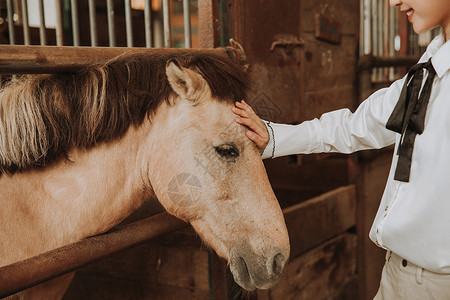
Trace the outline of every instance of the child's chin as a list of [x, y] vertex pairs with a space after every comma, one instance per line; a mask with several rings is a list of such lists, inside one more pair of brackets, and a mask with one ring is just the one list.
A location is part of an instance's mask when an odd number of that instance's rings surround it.
[[420, 34], [430, 30], [434, 28], [436, 27], [426, 26], [425, 25], [418, 22], [414, 22], [413, 20], [413, 29], [415, 33]]

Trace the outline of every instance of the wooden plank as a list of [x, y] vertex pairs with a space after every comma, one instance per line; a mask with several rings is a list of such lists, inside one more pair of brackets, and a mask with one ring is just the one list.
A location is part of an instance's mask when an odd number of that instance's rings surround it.
[[305, 33], [303, 37], [305, 42], [304, 49], [305, 76], [307, 76], [305, 91], [317, 91], [344, 86], [350, 86], [355, 84], [355, 76], [357, 53], [356, 55], [357, 43], [357, 38], [353, 36], [343, 36], [340, 44], [332, 44], [315, 39], [314, 33]]
[[302, 27], [305, 32], [314, 32], [315, 28], [315, 14], [322, 14], [341, 23], [341, 34], [352, 35], [356, 36], [359, 32], [359, 0], [353, 0], [315, 0], [313, 1], [302, 1], [301, 10], [301, 23]]
[[357, 224], [359, 240], [358, 244], [360, 281], [361, 293], [359, 299], [364, 300], [373, 299], [378, 289], [381, 276], [381, 272], [385, 261], [385, 251], [377, 246], [369, 239], [368, 234], [379, 205], [389, 172], [393, 149], [391, 147], [382, 151], [371, 150], [358, 154], [360, 164], [356, 179], [357, 186], [358, 208], [358, 226]]
[[[170, 299], [184, 299], [188, 300], [192, 299], [199, 300], [210, 300], [209, 294], [208, 290], [193, 289], [187, 288], [170, 286], [158, 284], [132, 281], [124, 279], [121, 279], [113, 281], [110, 278], [98, 277], [93, 276], [82, 281], [77, 291], [69, 288], [62, 300], [77, 300], [81, 299], [86, 300], [95, 300], [102, 299], [115, 300], [113, 299], [122, 300]], [[77, 274], [74, 279], [77, 280]]]
[[225, 56], [231, 54], [232, 49], [228, 49], [228, 53], [225, 49], [197, 49], [159, 48], [134, 48], [112, 47], [68, 47], [46, 46], [22, 46], [0, 45], [0, 74], [46, 73], [51, 73], [72, 72], [80, 69], [88, 64], [105, 62], [119, 55], [126, 53], [162, 53], [166, 54], [172, 52], [182, 53], [199, 51], [203, 52], [214, 53]]
[[308, 92], [305, 93], [305, 100], [303, 105], [305, 106], [304, 113], [305, 119], [309, 119], [318, 118], [324, 113], [343, 108], [347, 108], [353, 111], [356, 106], [356, 102], [355, 89], [353, 85], [349, 84], [350, 85], [343, 85], [339, 87], [327, 88], [318, 91]]
[[187, 226], [188, 224], [183, 221], [172, 216], [167, 213], [163, 213], [132, 223], [107, 233], [87, 238], [71, 244], [60, 247], [24, 260], [0, 268], [0, 281], [3, 283], [0, 286], [0, 297], [5, 297], [78, 269], [88, 264], [118, 252], [140, 244], [148, 240]]
[[[302, 93], [303, 79], [297, 63], [281, 66], [274, 65], [264, 62], [265, 63], [253, 62], [249, 70], [253, 85], [248, 97], [247, 101], [255, 110], [261, 118], [269, 121], [281, 123], [293, 123], [301, 121], [301, 101], [297, 100]], [[293, 53], [300, 51], [293, 50]]]
[[[118, 292], [116, 286], [123, 286], [128, 288], [125, 299], [178, 299], [182, 296], [186, 299], [209, 299], [210, 286], [209, 281], [208, 252], [205, 247], [195, 246], [200, 243], [195, 236], [187, 232], [177, 232], [110, 257], [90, 265], [78, 271], [64, 299], [85, 299], [83, 295], [95, 295], [99, 299], [122, 299], [124, 292]], [[175, 239], [179, 239], [180, 245], [169, 246], [165, 244], [173, 245]], [[205, 296], [200, 298], [193, 297], [198, 294]], [[87, 299], [94, 299], [89, 296]], [[192, 239], [196, 242], [188, 241]]]
[[[348, 172], [348, 164], [346, 155], [334, 155], [327, 159], [313, 160], [300, 166], [292, 164], [289, 157], [282, 157], [274, 159], [267, 159], [264, 162], [271, 184], [274, 189], [286, 189], [301, 190], [306, 187], [309, 190], [316, 190], [318, 194], [326, 192], [344, 185], [347, 185], [349, 181]], [[301, 157], [307, 157], [311, 155], [304, 155]]]
[[408, 68], [414, 65], [420, 58], [420, 56], [403, 55], [399, 56], [382, 56], [364, 55], [358, 59], [357, 65], [358, 71], [367, 70], [372, 71], [373, 68], [378, 67], [401, 67], [403, 66]]
[[302, 203], [287, 208], [283, 210], [289, 234], [291, 245], [291, 252], [290, 257], [293, 259], [316, 246], [320, 244], [324, 241], [345, 231], [356, 224], [356, 209], [355, 186], [349, 185], [329, 192]]
[[323, 244], [300, 257], [292, 261], [287, 265], [281, 278], [278, 284], [268, 290], [257, 290], [258, 300], [308, 300], [312, 299], [317, 300], [333, 299], [337, 295], [341, 294], [342, 288], [354, 279], [357, 269], [357, 237], [352, 234], [345, 233]]
[[[242, 14], [241, 19], [243, 24], [242, 29], [242, 40], [237, 40], [242, 43], [247, 54], [248, 59], [253, 63], [262, 63], [266, 65], [279, 66], [284, 66], [287, 64], [292, 64], [296, 65], [295, 55], [290, 55], [284, 50], [289, 50], [289, 47], [285, 48], [281, 47], [275, 51], [271, 51], [272, 44], [284, 36], [288, 36], [300, 38], [300, 20], [303, 16], [299, 14], [302, 1], [280, 0], [247, 0], [243, 1], [234, 1], [246, 3], [244, 4], [241, 11]], [[296, 73], [285, 73], [284, 77], [277, 79], [281, 81], [285, 81], [288, 75], [293, 75]], [[294, 47], [292, 53], [296, 52], [301, 47]]]
[[336, 294], [330, 299], [335, 300], [353, 300], [360, 299], [359, 296], [359, 275], [357, 272], [349, 281], [340, 287], [339, 291], [336, 291]]
[[201, 48], [214, 48], [220, 46], [220, 28], [221, 24], [219, 22], [219, 5], [217, 1], [203, 0], [199, 0], [198, 3], [199, 27], [199, 39]]
[[218, 300], [229, 300], [229, 281], [227, 276], [229, 272], [227, 263], [225, 259], [221, 258], [211, 249], [209, 252], [209, 270], [211, 289], [210, 293], [211, 299]]

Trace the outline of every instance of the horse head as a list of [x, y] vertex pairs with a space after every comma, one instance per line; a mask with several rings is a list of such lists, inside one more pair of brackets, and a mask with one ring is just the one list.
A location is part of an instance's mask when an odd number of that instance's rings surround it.
[[[158, 199], [168, 212], [190, 223], [204, 241], [216, 251], [218, 255], [226, 259], [236, 282], [245, 289], [250, 291], [256, 288], [268, 288], [276, 283], [289, 256], [290, 247], [288, 235], [282, 212], [271, 187], [258, 149], [245, 135], [246, 128], [236, 123], [231, 109], [234, 104], [233, 99], [220, 99], [202, 73], [194, 67], [182, 66], [177, 60], [170, 60], [166, 66], [167, 78], [174, 92], [169, 101], [161, 103], [151, 119], [151, 130], [145, 142], [145, 152], [151, 156], [146, 170], [148, 181]], [[229, 88], [225, 80], [222, 89]]]

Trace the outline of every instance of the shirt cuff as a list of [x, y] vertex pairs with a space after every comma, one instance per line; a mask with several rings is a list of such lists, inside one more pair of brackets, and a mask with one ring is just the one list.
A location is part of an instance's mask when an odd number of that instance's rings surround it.
[[274, 123], [263, 120], [269, 134], [269, 141], [262, 153], [262, 159], [271, 158], [295, 154], [307, 154], [315, 152], [321, 152], [320, 142], [311, 139], [313, 127], [318, 125], [313, 123], [318, 120], [306, 121], [298, 125], [291, 125]]

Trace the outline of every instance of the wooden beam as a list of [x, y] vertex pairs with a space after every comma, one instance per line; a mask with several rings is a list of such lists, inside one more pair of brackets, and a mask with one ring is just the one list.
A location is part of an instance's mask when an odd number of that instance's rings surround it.
[[413, 65], [418, 61], [420, 57], [416, 56], [393, 56], [395, 57], [387, 56], [380, 56], [367, 55], [360, 57], [357, 63], [359, 72], [366, 70], [370, 70], [375, 67], [409, 67]]
[[219, 1], [203, 0], [199, 0], [198, 3], [199, 27], [199, 39], [201, 48], [215, 48], [220, 46], [220, 40], [219, 7]]
[[0, 74], [13, 74], [60, 73], [73, 72], [78, 70], [89, 64], [105, 62], [119, 55], [127, 53], [162, 53], [166, 54], [172, 52], [182, 53], [197, 52], [206, 52], [241, 59], [241, 56], [231, 47], [214, 49], [190, 49], [168, 48], [135, 48], [113, 47], [69, 47], [47, 46], [22, 46], [0, 45]]
[[351, 185], [336, 189], [307, 201], [284, 209], [284, 213], [287, 227], [289, 232], [291, 247], [291, 252], [290, 257], [293, 259], [325, 241], [344, 232], [356, 224], [356, 205], [355, 186]]
[[118, 252], [139, 244], [147, 240], [172, 231], [183, 228], [188, 224], [166, 213], [162, 213], [157, 215], [126, 225], [114, 231], [105, 234], [92, 237], [47, 252], [13, 264], [6, 266], [0, 268], [0, 298], [8, 296], [46, 281], [71, 272], [93, 262]]

